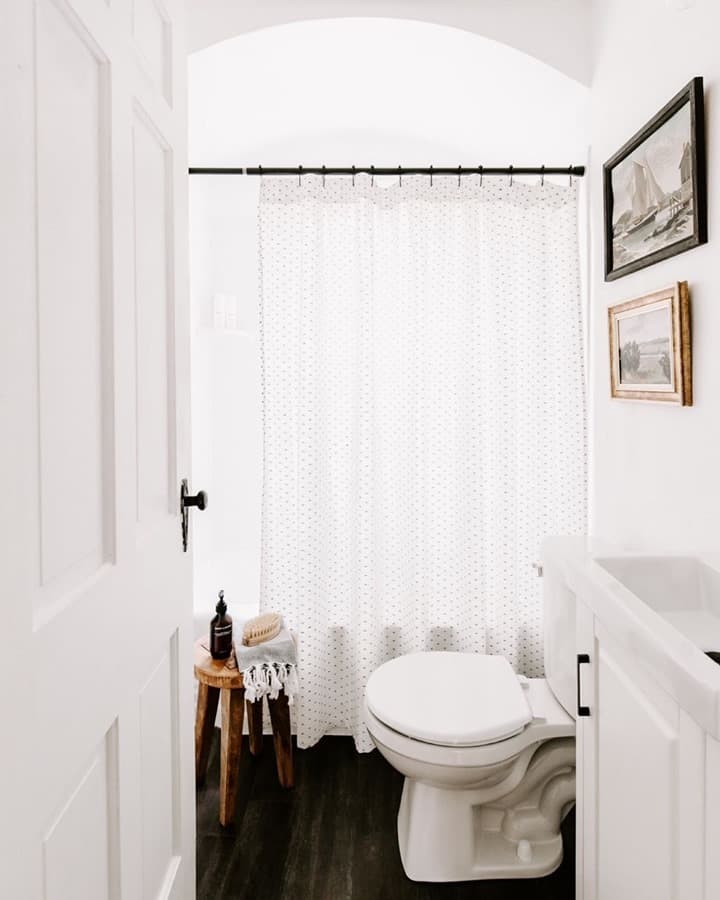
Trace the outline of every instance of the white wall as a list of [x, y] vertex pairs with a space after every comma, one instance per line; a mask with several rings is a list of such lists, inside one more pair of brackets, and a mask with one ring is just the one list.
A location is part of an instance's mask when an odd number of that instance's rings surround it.
[[[586, 0], [447, 0], [317, 0], [268, 0], [255, 4], [242, 3], [237, 0], [188, 0], [190, 49], [194, 51], [251, 30], [302, 20], [364, 16], [418, 20], [461, 28], [500, 42], [531, 55], [584, 84], [589, 83], [591, 72], [590, 41], [590, 3]], [[492, 80], [487, 87], [495, 87]]]
[[[299, 165], [559, 164], [582, 163], [586, 161], [589, 125], [588, 90], [572, 79], [518, 51], [465, 31], [415, 22], [380, 19], [347, 19], [301, 23], [259, 31], [216, 45], [189, 57], [190, 165]], [[256, 608], [259, 583], [261, 452], [256, 214], [258, 178], [194, 176], [191, 180], [191, 268], [194, 324], [193, 377], [194, 458], [193, 485], [209, 490], [210, 508], [193, 519], [197, 607], [209, 610], [218, 587], [225, 587], [231, 608]], [[212, 296], [216, 291], [238, 297], [239, 332], [223, 333], [212, 330]]]
[[[720, 334], [720, 269], [714, 240], [720, 232], [720, 186], [714, 174], [720, 164], [719, 119], [716, 98], [720, 69], [717, 37], [720, 32], [720, 5], [714, 0], [597, 0], [594, 11], [595, 71], [592, 89], [592, 142], [593, 178], [592, 217], [593, 245], [592, 340], [594, 405], [593, 532], [616, 537], [632, 546], [656, 542], [681, 546], [716, 546], [720, 532], [720, 354], [712, 336]], [[603, 280], [601, 164], [696, 74], [705, 76], [708, 135], [709, 209], [709, 244], [606, 285]], [[606, 307], [681, 280], [690, 282], [693, 309], [694, 407], [685, 408], [610, 399]]]
[[[259, 580], [259, 539], [261, 475], [260, 369], [257, 320], [256, 191], [244, 179], [191, 179], [190, 240], [191, 295], [193, 327], [192, 338], [192, 482], [194, 489], [204, 488], [209, 494], [208, 509], [191, 517], [191, 545], [194, 557], [195, 605], [205, 619], [215, 603], [217, 591], [223, 588], [233, 613], [248, 617], [256, 612]], [[233, 294], [237, 299], [238, 326], [236, 331], [213, 330], [213, 296], [216, 292]]]

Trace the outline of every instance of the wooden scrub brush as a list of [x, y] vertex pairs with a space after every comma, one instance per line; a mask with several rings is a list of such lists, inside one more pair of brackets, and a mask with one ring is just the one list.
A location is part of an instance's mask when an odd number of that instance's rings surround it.
[[242, 640], [243, 645], [252, 647], [272, 639], [278, 635], [282, 627], [282, 617], [277, 613], [272, 612], [259, 615], [249, 620], [244, 624]]

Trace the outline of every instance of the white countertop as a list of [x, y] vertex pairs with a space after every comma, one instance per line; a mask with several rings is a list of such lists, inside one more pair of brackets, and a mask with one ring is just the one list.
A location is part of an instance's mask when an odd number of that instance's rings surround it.
[[651, 674], [654, 679], [700, 726], [714, 737], [720, 740], [720, 666], [708, 658], [703, 651], [713, 649], [720, 651], [720, 618], [702, 610], [656, 610], [642, 600], [596, 560], [604, 557], [653, 558], [686, 560], [690, 558], [700, 561], [720, 575], [720, 553], [682, 553], [625, 551], [606, 539], [582, 538], [550, 538], [544, 542], [542, 551], [543, 563], [552, 564], [562, 572], [567, 583], [579, 601], [587, 604], [596, 616]]

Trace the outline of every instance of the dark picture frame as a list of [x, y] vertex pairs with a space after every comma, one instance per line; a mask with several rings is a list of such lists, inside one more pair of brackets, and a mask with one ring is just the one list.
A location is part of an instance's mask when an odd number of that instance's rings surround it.
[[[698, 246], [707, 242], [707, 199], [704, 94], [702, 77], [695, 77], [677, 94], [603, 166], [605, 258], [605, 281], [611, 281]], [[646, 153], [643, 157], [643, 145], [650, 147], [653, 136], [678, 115], [687, 116], [683, 108], [689, 104], [689, 139], [678, 154], [677, 167], [680, 187], [663, 190], [652, 172]], [[615, 217], [614, 173], [624, 162], [626, 167], [622, 171], [630, 183], [626, 190], [626, 203], [631, 198], [632, 210], [625, 209], [621, 217]], [[648, 253], [641, 254], [643, 242], [648, 244]], [[630, 252], [626, 247], [623, 239], [634, 246]], [[645, 163], [636, 162], [639, 157]]]

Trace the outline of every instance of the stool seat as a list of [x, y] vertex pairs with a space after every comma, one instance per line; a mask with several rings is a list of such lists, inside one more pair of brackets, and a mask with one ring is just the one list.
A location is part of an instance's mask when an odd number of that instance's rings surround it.
[[[196, 779], [198, 786], [204, 782], [219, 701], [221, 710], [220, 792], [220, 823], [224, 826], [231, 824], [235, 816], [245, 703], [243, 678], [238, 669], [234, 651], [228, 660], [214, 660], [210, 654], [208, 638], [201, 638], [194, 644], [194, 671], [198, 684], [198, 695], [195, 728], [196, 758]], [[290, 716], [287, 696], [282, 691], [276, 700], [268, 699], [279, 782], [283, 787], [290, 788], [294, 783]], [[262, 750], [263, 704], [260, 700], [254, 703], [247, 702], [250, 753], [257, 756]]]
[[223, 660], [214, 660], [208, 650], [208, 638], [201, 638], [194, 644], [194, 666], [195, 676], [199, 682], [219, 689], [228, 688], [243, 688], [243, 678], [237, 666], [234, 650], [230, 658]]

